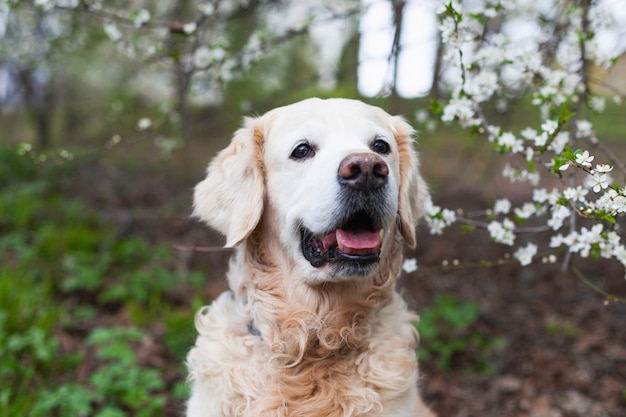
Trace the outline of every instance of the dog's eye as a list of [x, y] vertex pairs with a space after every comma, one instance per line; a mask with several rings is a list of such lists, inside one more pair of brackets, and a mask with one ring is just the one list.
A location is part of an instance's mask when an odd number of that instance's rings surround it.
[[377, 139], [370, 146], [373, 151], [378, 153], [381, 154], [389, 154], [390, 152], [390, 145], [385, 141], [381, 139]]
[[290, 156], [291, 159], [298, 160], [304, 159], [312, 157], [315, 153], [313, 149], [310, 144], [306, 143], [299, 143], [292, 152]]

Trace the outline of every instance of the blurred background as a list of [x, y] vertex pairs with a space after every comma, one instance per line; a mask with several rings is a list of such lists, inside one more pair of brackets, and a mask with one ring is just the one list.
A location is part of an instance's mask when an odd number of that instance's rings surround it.
[[[423, 172], [437, 204], [466, 212], [483, 210], [504, 194], [515, 203], [532, 192], [527, 186], [511, 184], [499, 175], [506, 161], [490, 143], [459, 128], [441, 123], [433, 110], [448, 97], [447, 66], [442, 53], [435, 1], [347, 0], [327, 1], [291, 0], [141, 1], [53, 0], [0, 2], [0, 358], [0, 416], [182, 416], [186, 395], [184, 358], [195, 337], [193, 314], [225, 289], [225, 268], [230, 252], [220, 249], [224, 239], [190, 217], [192, 191], [215, 152], [224, 147], [243, 119], [310, 96], [358, 98], [405, 117], [417, 130]], [[420, 312], [422, 388], [427, 403], [442, 416], [509, 416], [626, 417], [626, 307], [608, 294], [626, 296], [623, 267], [614, 263], [586, 262], [577, 265], [584, 275], [563, 274], [559, 265], [540, 261], [522, 269], [502, 246], [491, 243], [487, 232], [455, 227], [436, 237], [420, 226], [418, 247], [406, 255], [417, 260], [417, 270], [405, 270], [399, 284], [409, 304]], [[597, 135], [623, 160], [626, 155], [626, 117], [618, 99], [626, 89], [626, 61], [622, 54], [612, 70], [590, 68], [596, 93], [607, 97], [605, 111], [589, 115]], [[512, 130], [537, 123], [538, 113], [529, 95], [522, 91], [490, 106], [491, 119]], [[524, 13], [539, 2], [519, 0], [518, 12], [486, 28], [532, 37], [537, 29], [524, 20]], [[626, 35], [621, 28], [601, 34], [605, 47], [625, 51]], [[568, 2], [548, 1], [539, 6], [549, 25]], [[607, 10], [626, 24], [621, 2], [605, 0]]]

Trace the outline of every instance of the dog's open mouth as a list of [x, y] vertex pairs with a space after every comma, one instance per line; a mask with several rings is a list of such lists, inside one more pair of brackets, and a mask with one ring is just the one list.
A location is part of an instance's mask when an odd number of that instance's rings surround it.
[[365, 211], [360, 211], [342, 222], [334, 229], [326, 233], [316, 234], [304, 227], [300, 228], [302, 249], [303, 254], [313, 267], [320, 267], [328, 263], [349, 263], [366, 265], [378, 262], [381, 248], [383, 232], [382, 226]]

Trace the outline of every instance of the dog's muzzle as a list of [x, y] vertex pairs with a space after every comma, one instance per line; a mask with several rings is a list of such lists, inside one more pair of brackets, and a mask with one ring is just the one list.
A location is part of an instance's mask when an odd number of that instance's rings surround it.
[[385, 161], [375, 153], [351, 154], [343, 160], [339, 166], [337, 180], [341, 187], [339, 197], [340, 207], [334, 217], [339, 221], [329, 230], [319, 233], [315, 233], [305, 227], [300, 228], [302, 253], [312, 266], [317, 268], [328, 264], [341, 266], [347, 274], [365, 274], [379, 261], [383, 235], [383, 221], [388, 215], [389, 207], [385, 190], [388, 182], [389, 169]]
[[346, 262], [360, 264], [378, 263], [382, 241], [383, 229], [376, 229], [366, 213], [362, 212], [350, 219], [348, 223], [329, 232], [317, 235], [304, 227], [300, 229], [303, 256], [315, 267], [321, 267], [327, 263]]

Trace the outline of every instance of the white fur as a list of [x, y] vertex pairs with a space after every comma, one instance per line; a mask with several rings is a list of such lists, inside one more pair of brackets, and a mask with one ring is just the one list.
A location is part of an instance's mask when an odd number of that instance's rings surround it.
[[[417, 318], [392, 289], [401, 261], [401, 238], [411, 245], [415, 244], [415, 223], [420, 214], [427, 190], [418, 170], [417, 155], [412, 147], [412, 129], [400, 118], [391, 116], [379, 109], [354, 100], [336, 99], [326, 100], [311, 99], [273, 110], [256, 119], [247, 119], [243, 128], [237, 132], [230, 146], [221, 152], [209, 166], [207, 178], [197, 186], [194, 198], [194, 213], [226, 236], [226, 244], [237, 248], [230, 264], [228, 279], [231, 290], [197, 313], [196, 322], [199, 336], [187, 359], [193, 389], [187, 408], [187, 417], [247, 416], [332, 417], [365, 416], [434, 416], [422, 403], [417, 392], [418, 371], [415, 350], [418, 338], [413, 323]], [[381, 156], [389, 169], [385, 198], [388, 209], [383, 219], [384, 233], [380, 263], [368, 276], [334, 276], [330, 266], [314, 267], [301, 254], [299, 229], [302, 224], [315, 233], [326, 231], [337, 221], [333, 217], [340, 208], [337, 174], [340, 162], [350, 154], [374, 152], [369, 148], [374, 138], [382, 138], [391, 145], [391, 153]], [[315, 147], [315, 157], [294, 162], [290, 155], [295, 146], [304, 140]]]

